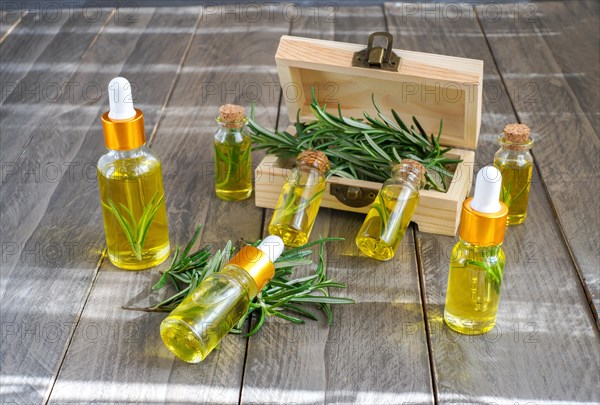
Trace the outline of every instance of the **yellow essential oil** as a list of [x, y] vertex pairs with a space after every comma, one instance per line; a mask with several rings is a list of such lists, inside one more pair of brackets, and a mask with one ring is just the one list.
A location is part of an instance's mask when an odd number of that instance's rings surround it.
[[228, 104], [221, 107], [217, 121], [220, 126], [214, 137], [215, 165], [215, 185], [216, 195], [221, 199], [230, 201], [247, 199], [252, 193], [252, 172], [251, 137], [245, 128], [247, 120], [242, 106]]
[[256, 295], [256, 287], [249, 274], [241, 268], [224, 268], [222, 272], [209, 275], [196, 291], [185, 299], [161, 324], [160, 330], [161, 336], [166, 346], [181, 359], [187, 362], [196, 363], [204, 359], [218, 344], [221, 340], [239, 321], [248, 310], [252, 294]]
[[196, 290], [182, 301], [160, 325], [160, 334], [168, 349], [181, 359], [190, 363], [200, 362], [212, 351], [232, 328], [237, 325], [247, 312], [251, 301], [273, 277], [275, 270], [273, 262], [278, 258], [284, 248], [283, 241], [275, 236], [268, 236], [258, 247], [246, 246], [219, 272], [209, 275]]
[[424, 167], [414, 160], [406, 159], [392, 169], [392, 177], [386, 181], [369, 211], [365, 220], [356, 237], [356, 243], [359, 249], [368, 256], [380, 260], [389, 260], [394, 256], [415, 211], [419, 200], [419, 192], [425, 171]]
[[451, 329], [464, 334], [474, 335], [486, 333], [495, 326], [504, 271], [505, 256], [501, 247], [506, 229], [507, 206], [499, 200], [502, 182], [502, 177], [498, 169], [492, 166], [486, 166], [477, 175], [474, 197], [464, 200], [459, 228], [459, 241], [452, 250], [444, 311], [444, 321]]
[[289, 177], [284, 185], [268, 228], [270, 234], [278, 236], [282, 238], [286, 246], [296, 247], [307, 243], [310, 234], [320, 207], [320, 203], [326, 188], [325, 176], [329, 168], [329, 162], [324, 152], [308, 150], [299, 154], [297, 158], [297, 167], [293, 169]]
[[494, 160], [494, 165], [499, 169], [502, 174], [502, 183], [501, 200], [508, 206], [509, 212], [507, 219], [507, 225], [513, 225], [520, 224], [524, 222], [526, 218], [528, 205], [528, 200], [533, 170], [533, 158], [530, 152], [533, 142], [530, 136], [530, 130], [527, 125], [521, 124], [511, 124], [506, 126], [503, 133], [499, 138], [500, 148], [495, 155]]
[[155, 266], [167, 258], [170, 250], [167, 219], [160, 161], [149, 155], [120, 159], [105, 163], [101, 160], [97, 171], [109, 259], [116, 266], [123, 269], [138, 270]]
[[162, 177], [161, 162], [157, 155], [145, 145], [143, 114], [140, 110], [134, 109], [131, 99], [131, 86], [126, 79], [119, 77], [112, 80], [109, 85], [110, 111], [102, 115], [105, 143], [109, 151], [98, 160], [97, 173], [109, 260], [117, 267], [130, 270], [140, 270], [158, 265], [168, 257], [170, 250], [165, 199]]
[[444, 319], [451, 328], [463, 334], [480, 334], [485, 333], [492, 329], [495, 325], [505, 261], [505, 255], [500, 246], [484, 247], [474, 246], [462, 240], [453, 247], [449, 275]]

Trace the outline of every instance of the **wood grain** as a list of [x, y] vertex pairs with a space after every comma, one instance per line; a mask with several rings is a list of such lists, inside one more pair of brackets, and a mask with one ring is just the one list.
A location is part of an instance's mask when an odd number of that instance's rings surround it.
[[[600, 273], [597, 268], [600, 258], [600, 220], [597, 207], [589, 202], [597, 200], [597, 193], [600, 183], [597, 175], [600, 171], [600, 139], [586, 112], [594, 103], [588, 105], [584, 111], [567, 78], [568, 72], [563, 72], [546, 37], [553, 36], [569, 35], [575, 28], [585, 37], [576, 41], [582, 45], [570, 46], [573, 60], [580, 60], [580, 65], [591, 64], [591, 57], [599, 52], [593, 44], [598, 42], [598, 17], [588, 16], [597, 23], [578, 24], [579, 19], [565, 25], [556, 14], [559, 6], [553, 3], [547, 7], [543, 4], [539, 4], [540, 10], [533, 20], [519, 19], [511, 24], [505, 24], [505, 19], [494, 20], [482, 18], [481, 23], [518, 115], [519, 120], [529, 125], [537, 142], [533, 149], [534, 157], [544, 183], [573, 257], [583, 280], [589, 290], [589, 297], [598, 321], [597, 313], [600, 306]], [[546, 32], [540, 22], [545, 20], [546, 13], [555, 16], [546, 23], [551, 32]], [[588, 91], [597, 92], [591, 88], [587, 91], [577, 91], [585, 98], [594, 97]], [[586, 79], [586, 85], [598, 84], [597, 72], [594, 79]], [[593, 68], [585, 68], [586, 76], [594, 77]], [[508, 6], [502, 5], [498, 9], [506, 12]]]
[[[269, 319], [261, 331], [250, 339], [245, 370], [241, 403], [262, 403], [269, 402], [306, 404], [325, 403], [391, 404], [406, 403], [432, 403], [428, 357], [424, 331], [413, 241], [409, 234], [405, 237], [395, 258], [387, 262], [378, 262], [360, 255], [354, 243], [354, 236], [364, 219], [364, 215], [321, 209], [311, 236], [345, 236], [347, 240], [329, 246], [326, 253], [329, 276], [348, 285], [348, 289], [331, 291], [335, 295], [347, 296], [356, 299], [357, 304], [334, 307], [334, 325], [328, 326], [323, 320], [319, 322], [309, 321], [304, 325], [292, 325], [278, 319]], [[292, 34], [297, 35], [326, 37], [351, 42], [362, 42], [368, 37], [367, 30], [385, 29], [382, 11], [379, 7], [348, 9], [340, 7], [341, 16], [336, 16], [335, 24], [318, 24], [307, 18], [293, 24]], [[270, 221], [272, 210], [267, 210], [265, 221]]]
[[600, 3], [596, 1], [585, 1], [581, 0], [574, 2], [563, 2], [557, 1], [540, 3], [535, 5], [535, 16], [539, 16], [537, 24], [544, 40], [550, 48], [555, 61], [560, 69], [561, 75], [571, 88], [579, 106], [586, 115], [596, 133], [599, 134], [600, 122], [600, 101], [597, 90], [600, 86], [600, 63], [594, 62], [600, 60], [600, 34], [597, 29], [600, 16]]
[[[198, 221], [205, 224], [201, 239], [221, 247], [227, 238], [257, 239], [273, 212], [255, 207], [253, 199], [238, 203], [221, 202], [213, 195], [212, 148], [213, 119], [220, 104], [234, 101], [245, 105], [257, 98], [257, 119], [267, 127], [288, 125], [285, 105], [280, 107], [274, 56], [280, 34], [293, 34], [362, 44], [371, 32], [388, 28], [381, 7], [343, 8], [334, 4], [302, 9], [303, 18], [292, 18], [278, 8], [257, 21], [249, 14], [201, 13], [201, 7], [138, 8], [133, 21], [62, 19], [53, 22], [32, 14], [18, 22], [7, 36], [8, 24], [0, 26], [0, 56], [4, 104], [0, 105], [0, 159], [3, 164], [0, 227], [2, 254], [0, 282], [2, 340], [0, 350], [1, 402], [12, 403], [306, 403], [396, 404], [401, 403], [598, 403], [600, 372], [599, 334], [586, 299], [592, 296], [598, 306], [598, 226], [593, 204], [598, 181], [580, 173], [597, 173], [598, 2], [557, 2], [536, 2], [535, 22], [527, 20], [530, 4], [495, 4], [474, 8], [454, 4], [432, 5], [433, 14], [420, 5], [402, 3], [386, 5], [387, 21], [398, 48], [485, 60], [484, 117], [477, 157], [478, 166], [491, 162], [499, 130], [518, 119], [530, 124], [538, 141], [534, 149], [540, 171], [535, 171], [527, 223], [509, 229], [505, 245], [508, 258], [497, 329], [482, 337], [463, 337], [447, 330], [442, 321], [448, 259], [455, 238], [408, 232], [394, 261], [379, 263], [358, 254], [353, 238], [364, 216], [321, 209], [313, 235], [345, 236], [347, 240], [326, 249], [330, 276], [350, 286], [333, 294], [357, 298], [357, 305], [334, 308], [335, 324], [328, 327], [323, 320], [298, 326], [270, 318], [260, 333], [249, 340], [231, 335], [203, 364], [191, 366], [174, 359], [162, 345], [156, 328], [165, 315], [123, 311], [120, 305], [143, 305], [160, 299], [160, 295], [147, 296], [160, 268], [145, 272], [120, 272], [103, 259], [104, 243], [94, 167], [104, 149], [99, 116], [106, 108], [105, 86], [112, 77], [122, 74], [138, 86], [134, 98], [145, 113], [147, 134], [163, 161], [172, 243], [185, 244]], [[36, 100], [33, 93], [21, 97], [5, 83], [45, 84], [59, 81], [88, 86], [90, 93], [61, 94], [52, 104]], [[586, 298], [577, 269], [591, 292]], [[492, 19], [499, 9], [505, 18]], [[254, 153], [255, 165], [263, 157]]]
[[5, 10], [0, 11], [0, 45], [21, 21], [22, 17], [28, 12], [15, 6], [15, 9]]
[[[151, 146], [162, 159], [172, 242], [183, 246], [189, 240], [197, 224], [203, 224], [201, 243], [212, 243], [215, 248], [221, 248], [228, 239], [257, 240], [260, 236], [264, 211], [254, 206], [252, 198], [239, 202], [227, 202], [217, 199], [214, 193], [213, 158], [213, 136], [216, 126], [214, 120], [220, 105], [228, 102], [249, 103], [243, 90], [258, 84], [266, 91], [276, 77], [272, 56], [276, 48], [278, 36], [288, 31], [290, 23], [280, 18], [270, 22], [266, 13], [263, 19], [251, 22], [242, 17], [226, 30], [222, 27], [220, 10], [204, 19], [200, 6], [181, 11], [169, 27], [182, 26], [185, 21], [199, 17], [197, 28], [184, 63]], [[92, 342], [76, 333], [60, 372], [52, 397], [52, 402], [60, 403], [70, 399], [77, 388], [76, 398], [92, 398], [105, 402], [174, 403], [205, 403], [238, 404], [247, 339], [232, 335], [223, 339], [221, 350], [216, 351], [200, 364], [190, 365], [175, 358], [164, 346], [159, 335], [159, 323], [167, 314], [147, 314], [120, 310], [119, 305], [146, 306], [151, 285], [158, 279], [158, 269], [137, 273], [123, 272], [104, 261], [80, 322], [83, 328], [102, 314], [101, 324], [131, 325], [138, 332], [139, 340], [131, 344], [122, 340], [104, 342]], [[277, 111], [266, 93], [257, 102], [257, 119], [274, 126]], [[145, 52], [156, 55], [161, 54], [152, 50], [169, 48], [176, 44], [154, 42], [152, 46], [144, 48]], [[139, 83], [151, 84], [151, 77], [141, 77]], [[214, 90], [213, 86], [228, 85], [227, 91]], [[91, 353], [94, 360], [92, 368], [86, 360]], [[245, 69], [228, 69], [241, 64]], [[222, 29], [222, 35], [213, 35], [217, 29]], [[146, 112], [157, 108], [149, 105]], [[156, 61], [154, 65], [160, 65], [166, 61]], [[104, 389], [98, 392], [99, 383]]]
[[2, 93], [0, 97], [0, 121], [3, 131], [0, 143], [0, 161], [5, 165], [0, 181], [4, 183], [7, 176], [17, 168], [16, 162], [33, 135], [32, 130], [45, 120], [50, 113], [57, 114], [57, 108], [73, 101], [86, 90], [91, 94], [95, 93], [96, 88], [90, 89], [86, 84], [72, 81], [73, 75], [78, 68], [83, 56], [112, 15], [110, 8], [101, 8], [96, 18], [88, 19], [80, 12], [72, 11], [70, 17], [65, 10], [54, 22], [46, 12], [40, 14], [30, 13], [26, 14], [0, 48], [0, 73], [2, 77]]
[[[29, 403], [44, 401], [48, 396], [93, 281], [104, 245], [94, 164], [104, 151], [100, 114], [106, 109], [107, 99], [101, 95], [91, 106], [83, 96], [70, 103], [64, 99], [50, 108], [43, 124], [29, 128], [32, 138], [20, 160], [28, 168], [39, 164], [40, 169], [23, 178], [21, 172], [5, 180], [0, 201], [2, 212], [1, 223], [4, 258], [2, 265], [2, 326], [13, 331], [3, 341], [1, 350], [2, 378], [9, 388], [3, 400]], [[79, 69], [72, 80], [82, 83], [100, 83], [104, 87], [111, 77], [125, 71], [124, 65], [157, 63], [180, 57], [186, 44], [184, 35], [172, 37], [168, 47], [158, 55], [148, 54], [147, 49], [166, 44], [159, 36], [142, 38], [147, 24], [157, 27], [174, 25], [177, 20], [185, 27], [186, 22], [175, 15], [145, 8], [139, 12], [137, 24], [124, 26], [116, 22], [114, 28], [105, 32], [88, 54], [82, 65], [114, 57], [121, 61], [101, 73], [84, 69]], [[41, 168], [53, 166], [53, 162], [72, 162], [70, 172], [63, 167], [58, 178], [50, 177]], [[164, 89], [154, 87], [153, 98], [166, 99], [171, 80], [164, 73]], [[156, 122], [156, 116], [148, 115], [147, 122], [151, 128]], [[142, 80], [146, 74], [141, 69], [136, 76]], [[183, 40], [180, 46], [174, 39]], [[30, 135], [24, 129], [23, 136]], [[116, 42], [122, 46], [114, 48]], [[148, 77], [157, 78], [155, 73]]]
[[[491, 332], [479, 337], [462, 336], [449, 330], [442, 321], [450, 251], [456, 240], [446, 237], [417, 233], [427, 302], [427, 314], [439, 403], [508, 403], [534, 401], [594, 402], [599, 400], [597, 386], [599, 365], [598, 333], [567, 249], [537, 173], [531, 188], [529, 215], [524, 225], [508, 228], [504, 248], [508, 256], [497, 327]], [[497, 148], [497, 135], [506, 124], [516, 119], [479, 25], [467, 6], [461, 6], [462, 18], [427, 19], [421, 14], [403, 15], [403, 5], [390, 5], [386, 7], [391, 33], [411, 32], [412, 36], [404, 36], [403, 43], [407, 48], [430, 52], [440, 52], [483, 59], [485, 67], [484, 93], [490, 97], [485, 100], [482, 130], [476, 157], [479, 167], [490, 163]], [[503, 90], [502, 96], [493, 99], [489, 96], [496, 87]]]
[[[471, 59], [447, 57], [395, 49], [394, 53], [402, 59], [398, 71], [352, 67], [354, 53], [365, 49], [366, 42], [355, 44], [292, 36], [281, 37], [276, 57], [282, 88], [289, 92], [296, 89], [298, 94], [293, 100], [288, 99], [289, 120], [295, 120], [300, 109], [300, 122], [313, 119], [310, 107], [313, 86], [322, 87], [336, 83], [335, 100], [342, 104], [344, 113], [352, 117], [361, 117], [365, 111], [372, 116], [377, 116], [377, 110], [373, 104], [362, 102], [365, 93], [375, 93], [380, 110], [388, 112], [400, 103], [404, 107], [397, 112], [405, 122], [412, 122], [412, 116], [418, 116], [420, 122], [427, 133], [437, 133], [441, 117], [446, 125], [439, 142], [444, 145], [466, 148], [475, 148], [478, 139], [481, 107], [481, 86], [483, 67], [481, 61]], [[332, 102], [330, 95], [322, 91], [314, 93], [320, 104], [328, 103], [331, 111], [335, 113], [337, 104]], [[445, 90], [442, 95], [440, 88]]]

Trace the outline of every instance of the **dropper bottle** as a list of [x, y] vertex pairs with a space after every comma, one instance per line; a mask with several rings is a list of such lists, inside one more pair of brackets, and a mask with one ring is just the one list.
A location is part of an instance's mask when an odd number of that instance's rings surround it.
[[506, 255], [501, 247], [504, 238], [508, 208], [504, 203], [499, 201], [502, 179], [500, 171], [492, 166], [486, 166], [477, 173], [474, 196], [464, 201], [459, 228], [459, 241], [452, 250], [444, 314], [444, 321], [451, 329], [464, 334], [474, 335], [486, 333], [495, 326]]
[[108, 152], [100, 158], [97, 164], [97, 173], [108, 254], [109, 260], [117, 267], [130, 270], [140, 270], [158, 265], [168, 257], [170, 249], [166, 209], [160, 158], [146, 145], [143, 114], [141, 110], [134, 108], [130, 83], [124, 77], [117, 77], [110, 81], [108, 88], [110, 110], [102, 115], [105, 142]]
[[201, 362], [214, 349], [221, 340], [242, 318], [248, 311], [250, 303], [275, 275], [274, 263], [284, 250], [283, 240], [277, 236], [271, 235], [264, 239], [257, 247], [247, 246], [241, 249], [221, 271], [207, 276], [197, 289], [182, 301], [161, 324], [160, 331], [163, 341], [169, 350], [182, 360], [191, 363]]

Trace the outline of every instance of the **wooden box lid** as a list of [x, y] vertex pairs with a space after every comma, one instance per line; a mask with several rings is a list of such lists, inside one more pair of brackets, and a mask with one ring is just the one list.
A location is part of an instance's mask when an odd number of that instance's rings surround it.
[[[476, 149], [481, 119], [483, 61], [470, 59], [393, 49], [394, 54], [400, 57], [395, 71], [384, 70], [378, 67], [353, 67], [354, 53], [366, 49], [365, 45], [361, 45], [283, 35], [280, 41], [276, 56], [278, 72], [290, 120], [295, 123], [299, 109], [300, 122], [315, 119], [310, 111], [311, 87], [315, 89], [315, 95], [320, 104], [327, 103], [328, 109], [336, 111], [340, 103], [344, 115], [358, 118], [363, 116], [363, 110], [376, 117], [376, 111], [372, 104], [372, 94], [383, 114], [391, 116], [391, 109], [395, 110], [408, 125], [412, 124], [412, 116], [416, 117], [428, 133], [438, 134], [440, 119], [444, 120], [440, 144]], [[392, 41], [390, 34], [376, 33], [389, 36], [388, 43]]]

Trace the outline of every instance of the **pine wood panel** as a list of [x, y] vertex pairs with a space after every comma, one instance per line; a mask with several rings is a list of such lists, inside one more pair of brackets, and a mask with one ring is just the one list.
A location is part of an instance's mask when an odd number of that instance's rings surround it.
[[[445, 193], [434, 190], [422, 190], [417, 208], [413, 216], [412, 221], [417, 224], [422, 231], [445, 235], [455, 236], [458, 226], [462, 204], [471, 187], [474, 161], [474, 151], [459, 149], [453, 149], [446, 153], [448, 157], [462, 159], [462, 162], [456, 165], [455, 176]], [[282, 188], [290, 172], [279, 160], [275, 155], [267, 155], [259, 164], [256, 170], [255, 195], [256, 206], [274, 209], [277, 203]], [[321, 207], [366, 214], [370, 208], [370, 204], [360, 207], [351, 207], [340, 201], [334, 192], [336, 186], [348, 186], [361, 188], [363, 193], [373, 193], [374, 199], [381, 187], [382, 183], [331, 176], [327, 181], [327, 187], [321, 201]], [[286, 131], [290, 133], [294, 133], [293, 127], [289, 127]], [[347, 86], [352, 84], [343, 84]]]
[[[417, 233], [421, 257], [421, 271], [425, 281], [426, 306], [438, 398], [439, 403], [499, 403], [561, 401], [570, 403], [599, 401], [597, 386], [599, 365], [598, 333], [579, 281], [540, 179], [537, 172], [531, 189], [529, 215], [524, 225], [508, 228], [504, 247], [508, 257], [496, 329], [486, 335], [474, 337], [463, 336], [449, 330], [442, 321], [450, 251], [457, 239]], [[485, 68], [483, 125], [476, 155], [478, 168], [490, 163], [497, 148], [497, 135], [506, 124], [516, 120], [482, 32], [469, 7], [461, 6], [462, 17], [436, 19], [419, 14], [406, 15], [404, 5], [390, 5], [386, 7], [391, 34], [412, 33], [402, 37], [402, 44], [410, 49], [473, 57], [484, 60]], [[502, 97], [492, 98], [492, 89], [503, 89]]]
[[[554, 2], [547, 5], [543, 3], [538, 5], [539, 10], [532, 20], [519, 19], [508, 25], [504, 19], [481, 19], [482, 25], [503, 78], [508, 88], [519, 119], [530, 126], [536, 139], [533, 152], [544, 183], [578, 269], [589, 291], [589, 298], [597, 316], [600, 305], [600, 273], [597, 268], [600, 261], [600, 219], [597, 206], [590, 202], [597, 201], [597, 191], [600, 186], [598, 175], [600, 171], [600, 141], [597, 130], [585, 114], [595, 103], [586, 104], [584, 100], [597, 96], [598, 64], [592, 61], [598, 54], [598, 17], [591, 13], [579, 25], [580, 19], [570, 19], [564, 22], [568, 13], [561, 12], [562, 7]], [[584, 83], [575, 82], [575, 89], [583, 98], [579, 99], [568, 80], [568, 71], [563, 71], [554, 53], [559, 41], [554, 41], [555, 46], [551, 46], [546, 37], [564, 35], [575, 41], [564, 51], [565, 44], [556, 51], [563, 55], [568, 52], [572, 61], [578, 61], [577, 66], [582, 66], [586, 79]], [[596, 86], [581, 92], [581, 87], [592, 86], [595, 81]], [[579, 30], [578, 38], [573, 38], [573, 29]], [[508, 6], [503, 5], [498, 8], [506, 13]]]
[[[196, 7], [187, 11], [194, 19], [199, 16], [198, 26], [180, 74], [151, 146], [162, 158], [172, 243], [186, 244], [198, 223], [204, 224], [200, 243], [211, 243], [217, 248], [222, 247], [227, 239], [257, 240], [261, 234], [263, 210], [254, 206], [253, 197], [241, 202], [223, 202], [214, 195], [213, 159], [213, 136], [216, 126], [214, 122], [219, 106], [227, 102], [237, 102], [247, 105], [245, 89], [259, 83], [265, 91], [276, 79], [273, 57], [279, 36], [288, 32], [289, 22], [282, 19], [271, 21], [266, 13], [261, 20], [250, 22], [242, 18], [227, 28], [222, 26], [220, 10], [204, 19], [200, 13], [201, 8]], [[83, 314], [76, 334], [67, 354], [52, 395], [52, 402], [60, 403], [71, 398], [109, 402], [174, 403], [205, 403], [238, 404], [247, 338], [231, 335], [222, 340], [222, 349], [213, 353], [201, 364], [191, 365], [177, 359], [164, 347], [159, 334], [159, 324], [166, 314], [148, 314], [121, 310], [120, 305], [144, 306], [151, 286], [158, 278], [158, 269], [137, 273], [120, 271], [106, 261], [102, 265]], [[134, 328], [138, 339], [132, 343], [121, 339], [92, 342], [79, 334], [91, 322]], [[257, 100], [256, 117], [267, 125], [275, 125], [277, 110], [266, 94]], [[162, 49], [171, 45], [156, 43], [145, 52], [157, 54], [150, 49]], [[225, 84], [230, 87], [214, 93], [211, 86]], [[145, 112], [150, 115], [157, 107], [149, 104]], [[150, 81], [147, 76], [139, 80], [140, 85]], [[186, 21], [183, 9], [177, 18]], [[183, 25], [174, 21], [170, 27]], [[241, 64], [244, 69], [230, 69]], [[85, 360], [92, 357], [92, 366]]]
[[[378, 262], [359, 254], [354, 242], [354, 237], [364, 219], [364, 215], [348, 213], [321, 208], [311, 236], [344, 236], [346, 241], [329, 246], [326, 253], [329, 275], [337, 280], [348, 284], [348, 290], [330, 292], [335, 295], [348, 296], [358, 300], [355, 305], [334, 307], [334, 324], [329, 327], [323, 319], [319, 322], [307, 321], [306, 325], [293, 325], [270, 317], [260, 333], [250, 338], [246, 363], [241, 403], [262, 403], [269, 402], [306, 404], [325, 403], [391, 404], [406, 403], [433, 403], [427, 350], [425, 339], [414, 246], [410, 231], [404, 239], [396, 257], [388, 262]], [[349, 42], [364, 41], [372, 31], [385, 29], [382, 9], [378, 7], [350, 8], [340, 7], [333, 24], [306, 18], [293, 24], [291, 34], [340, 40]], [[273, 210], [266, 210], [265, 229], [270, 220]], [[284, 110], [279, 116], [287, 117]]]

